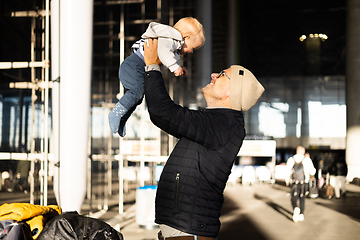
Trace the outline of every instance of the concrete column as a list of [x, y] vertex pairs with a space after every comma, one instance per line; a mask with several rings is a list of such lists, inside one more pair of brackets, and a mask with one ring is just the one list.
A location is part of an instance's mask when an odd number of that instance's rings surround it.
[[197, 9], [198, 9], [197, 15], [197, 19], [201, 22], [204, 28], [206, 40], [204, 45], [200, 49], [196, 51], [197, 59], [197, 70], [195, 78], [197, 85], [196, 89], [197, 93], [196, 95], [198, 106], [205, 107], [205, 103], [204, 98], [200, 90], [207, 85], [211, 80], [210, 76], [212, 71], [212, 37], [211, 39], [212, 33], [211, 29], [212, 23], [212, 18], [211, 14], [212, 10], [212, 1], [199, 0]]
[[285, 118], [286, 130], [286, 136], [294, 137], [296, 136], [296, 132], [297, 114], [297, 110], [299, 106], [298, 103], [294, 102], [288, 102], [289, 106], [289, 111], [287, 114]]
[[60, 143], [60, 170], [59, 174], [60, 184], [59, 188], [60, 204], [63, 211], [76, 211], [80, 212], [83, 200], [86, 194], [86, 179], [88, 154], [90, 107], [91, 77], [92, 49], [93, 7], [93, 1], [89, 0], [62, 0], [59, 5], [60, 9], [60, 36], [59, 40], [60, 52], [59, 68], [60, 84], [60, 116], [59, 120], [60, 134], [59, 145]]
[[306, 50], [306, 74], [309, 75], [320, 75], [320, 68], [321, 62], [320, 55], [321, 39], [319, 38], [308, 38], [305, 40]]
[[259, 129], [260, 124], [259, 119], [260, 104], [257, 104], [248, 111], [244, 112], [244, 113], [246, 132], [248, 134], [254, 135], [261, 134], [261, 133]]
[[59, 180], [59, 150], [60, 142], [59, 144], [60, 136], [59, 117], [60, 111], [60, 52], [60, 44], [59, 40], [60, 36], [60, 0], [51, 0], [51, 43], [52, 41], [51, 50], [51, 74], [53, 83], [52, 92], [52, 139], [50, 149], [54, 156], [53, 164], [57, 166], [54, 170], [54, 183], [53, 187], [55, 196], [59, 205], [60, 205], [59, 190], [60, 183]]
[[240, 33], [239, 28], [240, 30], [239, 21], [240, 16], [239, 5], [240, 5], [239, 1], [233, 0], [229, 0], [229, 6], [228, 11], [229, 15], [229, 29], [228, 46], [227, 50], [228, 60], [228, 66], [239, 64], [240, 55], [239, 57], [240, 47]]
[[360, 93], [359, 95], [360, 87], [360, 1], [356, 0], [347, 0], [346, 13], [347, 18], [346, 21], [346, 93], [347, 121], [346, 153], [346, 159], [348, 167], [347, 181], [352, 181], [355, 177], [360, 178], [360, 156], [359, 152], [360, 136]]

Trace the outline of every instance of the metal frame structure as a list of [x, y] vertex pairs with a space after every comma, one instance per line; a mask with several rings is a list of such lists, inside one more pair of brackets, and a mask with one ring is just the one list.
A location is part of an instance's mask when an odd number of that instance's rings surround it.
[[[0, 69], [19, 68], [31, 68], [31, 80], [27, 82], [16, 82], [10, 83], [10, 88], [23, 89], [31, 89], [32, 108], [34, 113], [37, 96], [41, 94], [41, 146], [39, 151], [35, 150], [35, 132], [38, 128], [35, 124], [34, 114], [32, 118], [31, 131], [31, 149], [29, 154], [1, 153], [0, 158], [27, 161], [32, 161], [30, 175], [33, 176], [35, 161], [41, 161], [41, 192], [40, 205], [48, 205], [48, 191], [49, 161], [54, 165], [59, 161], [57, 152], [53, 148], [49, 149], [49, 142], [56, 145], [56, 136], [49, 138], [49, 128], [51, 124], [48, 120], [49, 112], [49, 90], [58, 86], [58, 79], [51, 81], [49, 72], [50, 64], [49, 54], [50, 50], [49, 38], [50, 32], [50, 0], [44, 0], [45, 6], [44, 10], [33, 11], [13, 12], [12, 17], [26, 17], [31, 19], [31, 61], [17, 62], [6, 62], [0, 63]], [[92, 186], [92, 175], [91, 162], [96, 161], [103, 163], [106, 169], [104, 187], [99, 191], [103, 191], [97, 203], [99, 210], [109, 210], [109, 198], [112, 193], [112, 187], [113, 174], [112, 163], [117, 160], [119, 164], [118, 174], [119, 180], [119, 213], [123, 213], [124, 195], [128, 190], [128, 183], [123, 173], [129, 161], [136, 162], [140, 169], [145, 169], [145, 163], [153, 164], [165, 162], [167, 158], [167, 153], [171, 152], [176, 140], [171, 136], [163, 138], [165, 134], [160, 131], [156, 140], [148, 140], [142, 134], [139, 140], [127, 140], [119, 137], [119, 153], [114, 153], [113, 148], [114, 138], [110, 132], [106, 146], [101, 154], [94, 154], [89, 149], [87, 195], [91, 205], [93, 199]], [[114, 21], [114, 15], [109, 14], [109, 21], [98, 23], [94, 22], [94, 25], [99, 24], [108, 25], [109, 31], [106, 36], [93, 36], [108, 38], [109, 55], [116, 55], [114, 48], [117, 40], [119, 42], [119, 54], [120, 64], [125, 58], [126, 43], [135, 41], [140, 36], [130, 36], [125, 34], [125, 28], [129, 25], [145, 28], [148, 23], [152, 21], [161, 22], [163, 17], [162, 0], [156, 0], [156, 19], [146, 19], [146, 0], [110, 1], [93, 2], [95, 6], [103, 4], [121, 6], [120, 20]], [[102, 114], [108, 115], [109, 110], [116, 104], [111, 103], [112, 98], [109, 72], [103, 76], [107, 82], [106, 93], [98, 98], [102, 100], [100, 106], [103, 110]], [[128, 4], [138, 4], [141, 11], [141, 18], [130, 22], [125, 19], [126, 12], [123, 7]], [[123, 142], [131, 143], [139, 146], [141, 152], [130, 155], [124, 153], [122, 146], [127, 144]], [[174, 24], [175, 11], [173, 3], [166, 3], [170, 6], [167, 20], [170, 25]], [[174, 77], [169, 77], [169, 94], [173, 98], [177, 83]], [[145, 105], [145, 100], [139, 107], [139, 112], [141, 116], [141, 128], [145, 127], [144, 121], [146, 112]], [[147, 144], [156, 144], [157, 151], [149, 154], [146, 149]], [[30, 203], [34, 203], [34, 184], [32, 179], [30, 195]], [[36, 28], [43, 29], [42, 34], [39, 38], [35, 33]], [[137, 185], [142, 187], [145, 183], [144, 179], [137, 179]], [[114, 34], [117, 21], [119, 25], [119, 34]], [[180, 95], [179, 103], [183, 104], [182, 91]], [[123, 88], [120, 84], [119, 93], [123, 95]], [[166, 145], [166, 151], [161, 151], [162, 146]], [[52, 42], [52, 51], [57, 43]], [[42, 68], [36, 72], [35, 68]], [[41, 55], [41, 59], [36, 58]], [[57, 74], [52, 73], [53, 77]], [[41, 47], [36, 45], [40, 43]], [[190, 76], [192, 71], [189, 71]]]
[[[41, 161], [41, 168], [40, 205], [47, 205], [48, 195], [48, 161], [50, 160], [49, 151], [49, 123], [48, 119], [49, 113], [49, 90], [52, 86], [49, 80], [49, 73], [50, 61], [49, 57], [50, 47], [49, 41], [50, 33], [50, 0], [45, 0], [45, 9], [38, 11], [26, 11], [12, 12], [12, 17], [31, 17], [31, 62], [0, 62], [0, 69], [23, 68], [31, 68], [31, 82], [20, 82], [10, 83], [10, 88], [25, 89], [31, 89], [32, 93], [31, 97], [32, 101], [32, 113], [33, 111], [31, 130], [31, 149], [29, 154], [1, 153], [0, 159], [7, 159], [25, 161], [31, 161], [31, 167], [30, 174], [31, 178], [30, 191], [30, 203], [34, 203], [35, 199], [34, 180], [34, 169], [35, 161], [37, 160]], [[34, 137], [35, 125], [34, 117], [35, 109], [35, 101], [37, 100], [36, 91], [40, 91], [41, 93], [42, 108], [41, 115], [42, 120], [41, 139], [41, 150], [39, 153], [35, 153], [35, 141]], [[42, 45], [41, 56], [41, 60], [36, 59], [35, 53], [36, 45], [36, 40], [35, 30], [37, 26], [35, 20], [41, 16], [41, 29], [43, 29], [41, 40]], [[35, 68], [41, 68], [41, 76], [36, 76]]]
[[[140, 165], [140, 172], [142, 172], [145, 167], [145, 162], [159, 162], [160, 157], [160, 139], [155, 140], [159, 143], [157, 154], [150, 156], [146, 154], [145, 149], [146, 142], [144, 134], [144, 114], [146, 114], [145, 103], [144, 102], [138, 107], [140, 114], [140, 141], [135, 141], [134, 144], [140, 144], [140, 153], [131, 155], [131, 156], [124, 154], [123, 148], [124, 144], [124, 141], [132, 141], [130, 140], [125, 140], [120, 137], [119, 140], [119, 152], [116, 156], [112, 154], [112, 146], [113, 136], [109, 129], [110, 134], [107, 141], [107, 150], [104, 151], [104, 154], [92, 154], [91, 157], [93, 161], [106, 162], [107, 173], [106, 179], [107, 185], [104, 189], [104, 200], [99, 199], [98, 206], [98, 210], [109, 210], [108, 199], [111, 194], [112, 184], [112, 161], [118, 161], [119, 163], [118, 175], [119, 181], [119, 213], [123, 213], [124, 197], [124, 192], [128, 192], [128, 184], [126, 179], [124, 179], [124, 167], [128, 166], [127, 161], [138, 162]], [[129, 4], [140, 4], [141, 14], [141, 19], [133, 21], [132, 23], [138, 25], [143, 25], [155, 21], [160, 22], [161, 18], [161, 0], [157, 0], [157, 19], [145, 19], [145, 0], [133, 0], [131, 1], [107, 1], [93, 4], [117, 5], [121, 5], [121, 10], [119, 22], [119, 31], [118, 38], [109, 37], [109, 55], [113, 54], [114, 41], [119, 41], [119, 47], [120, 51], [119, 58], [121, 64], [125, 58], [125, 41], [135, 41], [139, 36], [125, 36], [125, 17], [124, 5]], [[109, 21], [93, 24], [109, 24], [109, 36], [114, 36], [114, 21], [112, 12], [109, 13]], [[102, 103], [103, 114], [107, 114], [115, 105], [114, 103]], [[93, 196], [89, 187], [87, 193], [88, 198]], [[123, 88], [120, 83], [119, 93], [123, 96]], [[105, 96], [108, 102], [112, 102], [112, 96]], [[140, 186], [144, 186], [144, 180], [140, 178], [139, 183]], [[105, 73], [105, 79], [109, 82], [109, 73]], [[91, 186], [90, 179], [87, 186]], [[92, 174], [90, 168], [88, 174]], [[159, 139], [160, 137], [160, 129], [159, 131]]]

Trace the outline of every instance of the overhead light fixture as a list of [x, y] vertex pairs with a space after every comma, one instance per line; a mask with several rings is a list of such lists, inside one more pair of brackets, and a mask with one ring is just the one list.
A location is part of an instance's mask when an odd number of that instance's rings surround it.
[[316, 34], [309, 34], [308, 36], [304, 35], [302, 35], [299, 39], [300, 41], [304, 41], [308, 38], [314, 39], [315, 38], [319, 38], [323, 41], [327, 40], [328, 38], [329, 37], [325, 34], [319, 33], [321, 34], [314, 33]]

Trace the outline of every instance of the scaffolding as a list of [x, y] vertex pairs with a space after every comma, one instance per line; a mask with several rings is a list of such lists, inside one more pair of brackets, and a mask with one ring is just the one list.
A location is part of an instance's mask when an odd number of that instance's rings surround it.
[[[145, 172], [145, 162], [157, 162], [161, 161], [160, 154], [160, 144], [159, 137], [151, 140], [146, 140], [145, 132], [146, 116], [145, 101], [136, 109], [134, 114], [138, 114], [140, 129], [138, 139], [132, 140], [130, 139], [118, 138], [119, 147], [117, 152], [113, 150], [113, 140], [117, 141], [113, 136], [106, 120], [104, 122], [104, 129], [108, 131], [107, 144], [103, 146], [108, 149], [101, 150], [101, 154], [92, 154], [91, 160], [98, 161], [104, 165], [107, 170], [105, 175], [106, 186], [104, 189], [104, 199], [98, 198], [98, 210], [108, 210], [109, 206], [108, 199], [112, 192], [112, 161], [118, 161], [119, 195], [119, 213], [123, 213], [124, 193], [129, 191], [128, 181], [135, 179], [131, 176], [136, 176], [135, 178], [138, 182], [137, 186], [144, 186], [146, 178], [143, 177]], [[108, 113], [115, 105], [110, 82], [111, 80], [111, 71], [116, 72], [108, 67], [114, 65], [112, 57], [118, 53], [119, 59], [119, 64], [126, 58], [126, 46], [130, 42], [134, 42], [139, 38], [141, 31], [145, 30], [145, 25], [153, 21], [161, 22], [161, 0], [156, 0], [156, 7], [157, 11], [156, 18], [150, 19], [146, 19], [146, 0], [135, 0], [131, 1], [110, 1], [94, 2], [95, 6], [107, 7], [108, 19], [96, 22], [94, 19], [94, 26], [106, 26], [108, 29], [108, 35], [100, 35], [94, 34], [94, 39], [108, 39], [108, 51], [106, 55], [109, 61], [107, 66], [93, 68], [98, 72], [99, 76], [104, 75], [105, 79], [105, 94], [102, 96], [95, 96], [102, 100], [98, 106], [103, 110], [99, 113], [107, 117]], [[140, 18], [130, 21], [125, 21], [125, 6], [132, 4], [140, 9]], [[125, 25], [128, 24], [135, 28], [140, 29], [138, 36], [130, 36], [125, 33]], [[127, 166], [129, 161], [136, 162], [139, 167], [136, 172], [130, 173], [128, 171], [135, 171], [135, 169]], [[123, 95], [123, 88], [120, 83], [118, 97]], [[113, 12], [120, 8], [120, 12], [119, 19], [113, 19], [118, 14]], [[119, 52], [115, 53], [116, 42], [119, 42]], [[89, 187], [87, 194], [88, 198], [92, 197], [91, 189]], [[152, 146], [152, 151], [147, 151], [146, 147]], [[117, 36], [115, 33], [117, 25], [119, 27]], [[131, 153], [124, 151], [124, 149], [131, 149]], [[101, 74], [102, 70], [105, 73]]]
[[[35, 161], [41, 161], [40, 182], [40, 205], [47, 205], [48, 195], [48, 171], [49, 163], [52, 159], [49, 153], [49, 90], [52, 86], [52, 84], [49, 80], [49, 72], [50, 62], [49, 58], [50, 46], [49, 35], [50, 37], [50, 6], [49, 8], [50, 0], [45, 0], [45, 10], [22, 11], [12, 12], [11, 17], [23, 17], [30, 18], [31, 24], [31, 60], [22, 62], [0, 62], [0, 69], [27, 68], [31, 69], [31, 82], [16, 82], [10, 83], [9, 87], [19, 89], [31, 89], [32, 92], [31, 97], [32, 115], [30, 153], [0, 153], [0, 160], [6, 159], [31, 162], [30, 175], [30, 203], [34, 204], [35, 200], [35, 181], [34, 177], [35, 171]], [[36, 92], [39, 91], [41, 96], [41, 143], [39, 152], [35, 152], [35, 102], [37, 98]], [[36, 29], [41, 29], [41, 35], [39, 40], [35, 33]], [[41, 46], [39, 49], [36, 42], [41, 42]], [[36, 72], [36, 68], [41, 68], [40, 73]], [[36, 59], [39, 54], [42, 59]]]
[[[143, 186], [148, 183], [154, 184], [154, 172], [148, 172], [151, 167], [165, 162], [168, 154], [172, 149], [176, 140], [155, 127], [157, 132], [155, 137], [148, 137], [144, 134], [148, 129], [150, 122], [144, 100], [134, 114], [140, 118], [137, 138], [118, 138], [112, 134], [108, 125], [107, 116], [110, 110], [114, 107], [117, 100], [114, 95], [123, 96], [123, 89], [121, 85], [118, 87], [117, 71], [120, 64], [130, 52], [130, 45], [137, 40], [145, 30], [148, 24], [153, 21], [167, 23], [173, 26], [175, 17], [192, 1], [188, 0], [180, 1], [177, 11], [174, 7], [175, 3], [161, 0], [130, 0], [114, 1], [108, 1], [94, 1], [95, 11], [106, 8], [104, 19], [96, 19], [98, 14], [94, 14], [94, 29], [99, 27], [103, 29], [99, 31], [94, 30], [93, 41], [106, 41], [106, 50], [100, 48], [100, 54], [96, 50], [98, 43], [94, 48], [94, 59], [100, 58], [94, 61], [92, 69], [93, 73], [91, 114], [93, 119], [100, 116], [103, 120], [101, 128], [105, 133], [99, 140], [89, 136], [89, 142], [88, 175], [86, 200], [90, 202], [90, 214], [94, 210], [92, 206], [95, 202], [98, 210], [105, 211], [109, 209], [109, 200], [115, 186], [116, 170], [112, 165], [118, 164], [117, 174], [119, 186], [119, 213], [123, 213], [124, 196], [134, 185], [128, 185], [134, 182], [136, 187]], [[10, 88], [19, 89], [31, 89], [31, 104], [34, 114], [36, 104], [40, 101], [41, 109], [41, 123], [36, 126], [33, 113], [31, 121], [31, 142], [30, 153], [1, 153], [0, 158], [27, 161], [31, 161], [31, 176], [34, 176], [34, 165], [37, 160], [41, 163], [40, 205], [48, 205], [48, 189], [49, 167], [59, 165], [56, 152], [51, 146], [57, 143], [50, 134], [49, 130], [52, 126], [48, 118], [54, 111], [49, 112], [49, 91], [59, 84], [59, 79], [49, 80], [49, 69], [50, 65], [49, 54], [50, 49], [49, 38], [50, 28], [49, 21], [50, 15], [49, 0], [44, 0], [44, 10], [13, 12], [11, 17], [19, 17], [28, 18], [31, 22], [31, 61], [15, 62], [0, 62], [0, 69], [31, 68], [31, 79], [27, 81], [10, 83]], [[175, 96], [174, 91], [181, 82], [173, 77], [167, 76], [170, 97]], [[40, 149], [35, 149], [35, 131], [41, 131]], [[31, 179], [30, 203], [34, 203], [35, 190], [34, 185], [34, 179]], [[100, 164], [104, 174], [94, 174], [93, 166], [95, 162]], [[183, 104], [183, 91], [180, 91], [179, 103]], [[101, 186], [95, 189], [93, 182], [98, 180]], [[188, 84], [191, 84], [191, 68], [189, 74]], [[134, 181], [134, 169], [129, 165], [136, 163]], [[94, 108], [101, 109], [95, 112]], [[99, 197], [94, 196], [96, 191]], [[41, 95], [41, 99], [36, 98]], [[99, 83], [98, 87], [94, 85]]]

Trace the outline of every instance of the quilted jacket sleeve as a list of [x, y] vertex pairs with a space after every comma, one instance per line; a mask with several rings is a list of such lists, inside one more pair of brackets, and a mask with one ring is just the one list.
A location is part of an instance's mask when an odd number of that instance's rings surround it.
[[234, 121], [228, 115], [224, 115], [223, 111], [207, 111], [191, 110], [185, 107], [180, 106], [172, 101], [167, 92], [160, 72], [156, 71], [145, 72], [145, 96], [151, 120], [154, 124], [166, 132], [180, 139], [184, 137], [207, 147], [215, 149], [221, 147], [229, 141], [234, 133]]

